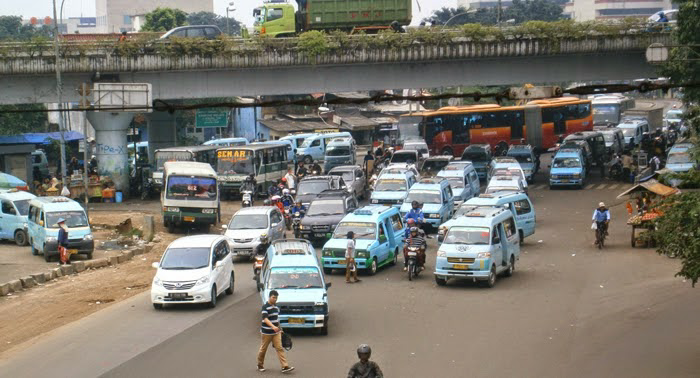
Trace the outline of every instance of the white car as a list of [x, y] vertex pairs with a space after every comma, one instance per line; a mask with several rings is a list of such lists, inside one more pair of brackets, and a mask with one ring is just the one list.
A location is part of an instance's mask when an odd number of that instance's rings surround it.
[[216, 307], [217, 297], [224, 292], [228, 295], [233, 294], [235, 278], [232, 259], [227, 238], [221, 235], [198, 235], [180, 238], [174, 241], [168, 246], [159, 263], [153, 263], [153, 267], [158, 269], [153, 281], [151, 291], [151, 300], [155, 309], [162, 309], [165, 304], [173, 304], [208, 303], [210, 307]]
[[381, 170], [379, 176], [381, 176], [384, 174], [402, 174], [407, 171], [411, 171], [413, 173], [417, 180], [420, 180], [420, 174], [415, 164], [401, 163], [391, 163]]
[[420, 152], [424, 158], [426, 158], [430, 157], [429, 150], [428, 146], [424, 140], [409, 140], [404, 142], [403, 146], [403, 150], [415, 150]]
[[285, 223], [284, 216], [278, 208], [273, 206], [255, 206], [243, 208], [234, 214], [229, 224], [224, 227], [226, 229], [225, 234], [229, 239], [231, 253], [235, 256], [253, 258], [260, 243], [260, 237], [262, 233], [266, 233], [270, 240], [285, 239]]

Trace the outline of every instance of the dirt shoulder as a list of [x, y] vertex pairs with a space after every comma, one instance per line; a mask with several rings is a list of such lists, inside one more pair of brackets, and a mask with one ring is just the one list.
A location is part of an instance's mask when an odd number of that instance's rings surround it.
[[[155, 271], [151, 266], [152, 262], [158, 261], [168, 244], [181, 235], [174, 235], [158, 232], [158, 236], [161, 240], [147, 253], [122, 264], [94, 270], [88, 270], [76, 275], [65, 276], [26, 291], [6, 296], [0, 299], [0, 338], [0, 354], [18, 345], [68, 323], [73, 322], [113, 304], [131, 297], [149, 289]], [[131, 216], [135, 226], [140, 226], [141, 217], [137, 214], [122, 214], [118, 217], [107, 214], [100, 214], [91, 222], [113, 224]]]

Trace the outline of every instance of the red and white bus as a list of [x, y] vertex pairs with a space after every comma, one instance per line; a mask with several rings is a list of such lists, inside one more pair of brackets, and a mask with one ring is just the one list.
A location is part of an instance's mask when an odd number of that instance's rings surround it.
[[564, 97], [532, 101], [522, 106], [502, 106], [494, 104], [473, 105], [441, 108], [435, 111], [428, 111], [402, 116], [399, 125], [400, 137], [417, 135], [425, 139], [432, 154], [443, 154], [461, 156], [464, 148], [471, 144], [489, 144], [496, 150], [505, 152], [510, 144], [520, 144], [522, 140], [541, 151], [554, 147], [559, 140], [575, 132], [592, 130], [593, 126], [590, 100], [571, 97]]

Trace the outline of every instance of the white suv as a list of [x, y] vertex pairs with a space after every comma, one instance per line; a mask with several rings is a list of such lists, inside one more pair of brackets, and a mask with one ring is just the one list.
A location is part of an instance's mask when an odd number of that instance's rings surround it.
[[158, 269], [152, 283], [151, 294], [152, 303], [155, 309], [162, 309], [164, 304], [197, 303], [208, 303], [211, 308], [216, 306], [218, 296], [225, 291], [227, 295], [233, 294], [235, 278], [232, 259], [227, 238], [220, 235], [198, 235], [180, 238], [172, 242], [168, 247], [159, 263], [153, 263], [154, 267]]

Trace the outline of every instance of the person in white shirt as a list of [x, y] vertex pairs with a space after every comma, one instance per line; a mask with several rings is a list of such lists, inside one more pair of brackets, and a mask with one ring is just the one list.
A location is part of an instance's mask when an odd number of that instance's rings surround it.
[[[354, 260], [355, 253], [355, 249], [354, 232], [350, 230], [347, 234], [348, 241], [345, 256], [346, 264], [346, 273], [345, 277], [346, 279], [346, 283], [360, 282], [361, 280], [357, 276], [357, 269], [355, 265], [355, 258]], [[352, 274], [354, 281], [349, 280]]]
[[295, 177], [293, 174], [291, 168], [286, 174], [284, 177], [286, 179], [288, 188], [289, 189], [291, 190], [295, 188]]

